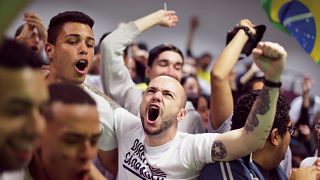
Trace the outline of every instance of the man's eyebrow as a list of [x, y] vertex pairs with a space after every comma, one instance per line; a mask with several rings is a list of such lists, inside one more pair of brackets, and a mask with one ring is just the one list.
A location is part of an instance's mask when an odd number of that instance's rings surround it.
[[164, 90], [161, 92], [173, 94], [175, 96], [177, 95], [172, 91], [168, 90]]
[[168, 62], [170, 60], [166, 59], [158, 59], [158, 61], [167, 61]]
[[64, 37], [80, 37], [80, 35], [78, 34], [68, 34]]
[[154, 87], [148, 87], [147, 90], [158, 90], [158, 88]]
[[78, 133], [72, 132], [68, 132], [64, 133], [64, 136], [76, 136], [83, 137], [83, 135]]
[[24, 107], [31, 107], [32, 105], [33, 104], [29, 101], [25, 99], [17, 98], [13, 98], [9, 100], [8, 103], [10, 105], [18, 105]]
[[98, 133], [93, 135], [92, 138], [101, 138], [99, 137], [103, 134], [100, 132]]

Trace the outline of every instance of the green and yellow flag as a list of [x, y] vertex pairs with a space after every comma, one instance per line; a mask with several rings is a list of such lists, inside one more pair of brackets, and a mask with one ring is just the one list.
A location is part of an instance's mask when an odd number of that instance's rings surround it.
[[305, 51], [307, 52], [316, 63], [320, 64], [320, 0], [262, 0], [264, 10], [265, 10], [271, 22], [278, 28], [294, 37]]

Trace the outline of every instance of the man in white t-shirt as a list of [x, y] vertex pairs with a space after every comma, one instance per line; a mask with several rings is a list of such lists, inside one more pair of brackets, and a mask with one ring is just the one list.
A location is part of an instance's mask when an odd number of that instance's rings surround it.
[[[111, 134], [117, 137], [118, 144], [104, 144], [99, 148], [104, 149], [118, 147], [119, 151], [118, 172], [118, 179], [196, 179], [204, 165], [210, 163], [218, 161], [227, 161], [237, 159], [254, 151], [260, 148], [264, 145], [272, 126], [275, 113], [276, 105], [280, 90], [266, 85], [261, 91], [251, 110], [244, 127], [239, 129], [220, 134], [209, 133], [196, 135], [179, 132], [177, 130], [178, 123], [182, 121], [185, 115], [186, 94], [180, 83], [174, 78], [167, 76], [159, 76], [152, 79], [145, 92], [140, 107], [140, 111], [141, 119], [132, 115], [122, 108], [115, 108], [113, 121], [103, 122], [114, 128]], [[277, 44], [273, 43], [263, 43], [253, 50], [255, 62], [258, 66], [265, 74], [266, 81], [270, 84], [277, 84], [280, 80], [287, 56], [285, 50]], [[122, 115], [126, 113], [126, 117]]]
[[[61, 82], [67, 82], [79, 85], [96, 101], [100, 121], [103, 122], [107, 121], [112, 118], [112, 108], [117, 105], [102, 93], [95, 89], [87, 86], [83, 83], [90, 67], [93, 63], [94, 47], [95, 42], [92, 28], [94, 24], [94, 20], [82, 12], [76, 11], [65, 11], [51, 18], [48, 29], [48, 42], [45, 49], [50, 63], [50, 73], [47, 79], [48, 83]], [[111, 162], [117, 162], [116, 154], [118, 149], [112, 149], [110, 152]], [[108, 134], [110, 127], [100, 125], [101, 134]], [[108, 170], [115, 173], [117, 169], [116, 165], [111, 165], [110, 167], [106, 167]], [[101, 142], [107, 142], [112, 139], [106, 139], [106, 136], [102, 136], [100, 139]], [[115, 159], [111, 158], [115, 156]]]
[[[136, 87], [124, 62], [123, 53], [124, 49], [128, 46], [140, 35], [149, 29], [159, 26], [166, 27], [174, 27], [178, 21], [178, 17], [175, 11], [158, 10], [134, 21], [124, 24], [108, 35], [101, 43], [101, 61], [102, 69], [101, 74], [105, 92], [124, 108], [135, 115], [139, 116], [139, 104], [141, 103], [143, 91]], [[181, 51], [175, 46], [168, 44], [162, 44], [155, 47], [149, 51], [149, 55], [146, 64], [146, 77], [151, 80], [155, 77], [162, 75], [171, 76], [179, 81], [182, 79], [183, 73], [182, 69], [184, 62], [184, 57]], [[204, 133], [205, 129], [198, 112], [194, 108], [191, 102], [187, 102], [188, 110], [186, 114], [185, 120], [178, 125], [178, 130], [182, 132], [186, 132], [194, 134], [199, 133]]]

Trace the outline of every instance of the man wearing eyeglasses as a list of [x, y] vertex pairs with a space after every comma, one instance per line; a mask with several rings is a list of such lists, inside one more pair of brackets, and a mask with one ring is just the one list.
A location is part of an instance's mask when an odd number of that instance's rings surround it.
[[[250, 155], [239, 160], [233, 161], [216, 163], [208, 165], [203, 171], [199, 178], [206, 179], [209, 177], [217, 177], [221, 176], [228, 177], [235, 179], [243, 179], [244, 177], [249, 178], [254, 177], [260, 179], [276, 179], [283, 180], [288, 178], [284, 171], [280, 166], [280, 162], [284, 159], [291, 137], [294, 134], [295, 128], [289, 118], [289, 112], [290, 106], [286, 100], [280, 95], [278, 100], [274, 122], [269, 135], [263, 148], [255, 151]], [[260, 90], [252, 91], [240, 97], [234, 109], [231, 128], [232, 130], [241, 128], [245, 125], [245, 121], [249, 114], [250, 110], [259, 94]]]
[[318, 146], [317, 151], [316, 149], [315, 156], [313, 157], [308, 157], [303, 160], [300, 165], [300, 167], [310, 167], [316, 165], [319, 170], [320, 168], [320, 136], [320, 111], [318, 111], [315, 115], [315, 120], [314, 131], [316, 135]]

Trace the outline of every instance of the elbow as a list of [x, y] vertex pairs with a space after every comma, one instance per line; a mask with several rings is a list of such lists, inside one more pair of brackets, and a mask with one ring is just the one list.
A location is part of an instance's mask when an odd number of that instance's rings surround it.
[[211, 79], [214, 83], [214, 81], [218, 81], [219, 83], [219, 81], [223, 81], [227, 79], [227, 77], [224, 73], [219, 70], [215, 68], [213, 68], [211, 72]]

